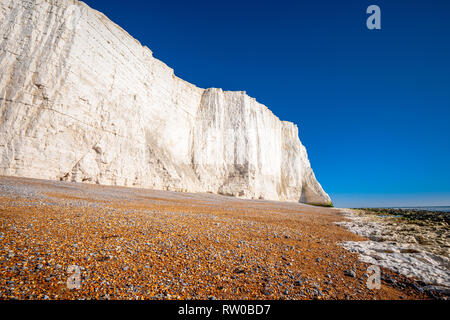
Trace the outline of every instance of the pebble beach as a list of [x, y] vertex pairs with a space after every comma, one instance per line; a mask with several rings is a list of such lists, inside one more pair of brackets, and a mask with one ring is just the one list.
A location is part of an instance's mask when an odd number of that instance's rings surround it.
[[[338, 209], [317, 207], [294, 203], [247, 200], [209, 194], [192, 194], [7, 177], [0, 177], [0, 299], [47, 300], [105, 300], [238, 299], [328, 300], [345, 299], [357, 300], [388, 299], [429, 299], [440, 298], [438, 292], [424, 290], [420, 280], [382, 267], [381, 288], [371, 289], [367, 286], [368, 270], [371, 264], [361, 260], [359, 253], [347, 250], [342, 243], [368, 241], [364, 236], [356, 234], [336, 224], [351, 221]], [[70, 285], [74, 277], [79, 281], [76, 286]]]

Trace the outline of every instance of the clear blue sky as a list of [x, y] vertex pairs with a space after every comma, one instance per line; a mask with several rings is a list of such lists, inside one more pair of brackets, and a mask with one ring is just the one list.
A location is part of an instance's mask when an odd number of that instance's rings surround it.
[[[384, 206], [450, 205], [450, 1], [444, 0], [379, 0], [249, 1], [242, 0], [204, 1], [84, 0], [92, 7], [101, 11], [154, 52], [154, 56], [174, 68], [176, 75], [203, 88], [220, 87], [229, 90], [246, 90], [248, 94], [267, 106], [281, 119], [299, 124], [301, 140], [307, 148], [313, 168], [319, 181], [338, 207]], [[366, 27], [366, 8], [373, 3], [381, 7], [383, 29], [370, 31]]]

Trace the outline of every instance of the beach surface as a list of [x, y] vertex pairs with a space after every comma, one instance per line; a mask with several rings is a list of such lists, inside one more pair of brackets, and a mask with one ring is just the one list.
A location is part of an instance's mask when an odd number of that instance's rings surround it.
[[385, 268], [381, 268], [381, 287], [370, 289], [367, 284], [371, 264], [359, 260], [359, 254], [345, 249], [342, 243], [367, 241], [368, 239], [347, 230], [336, 223], [348, 221], [339, 209], [315, 207], [296, 203], [245, 200], [217, 195], [180, 193], [8, 177], [0, 177], [0, 299], [281, 299], [431, 299], [433, 295], [421, 289], [414, 277], [409, 278]]

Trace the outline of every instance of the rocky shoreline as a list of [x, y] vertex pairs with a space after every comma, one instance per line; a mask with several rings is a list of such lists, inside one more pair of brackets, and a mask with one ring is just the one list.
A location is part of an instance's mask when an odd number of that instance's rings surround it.
[[357, 242], [353, 241], [343, 242], [342, 246], [352, 252], [358, 253], [361, 261], [387, 268], [406, 276], [415, 278], [420, 280], [421, 290], [427, 291], [445, 298], [449, 298], [450, 292], [450, 235], [449, 220], [450, 214], [445, 212], [434, 212], [422, 210], [388, 209], [343, 209], [342, 214], [348, 221], [336, 223], [359, 235], [368, 238], [368, 241]]
[[420, 221], [425, 222], [433, 222], [438, 223], [445, 222], [447, 225], [450, 224], [450, 212], [440, 211], [433, 211], [417, 209], [406, 209], [384, 208], [363, 208], [361, 209], [355, 209], [364, 211], [368, 213], [376, 214], [383, 217], [395, 217], [405, 219], [416, 223], [421, 224]]

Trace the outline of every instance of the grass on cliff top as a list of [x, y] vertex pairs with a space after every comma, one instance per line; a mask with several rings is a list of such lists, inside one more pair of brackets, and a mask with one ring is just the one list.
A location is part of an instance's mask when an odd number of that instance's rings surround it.
[[315, 206], [317, 207], [321, 207], [334, 208], [334, 204], [332, 202], [326, 205], [322, 204], [309, 203], [309, 205]]

